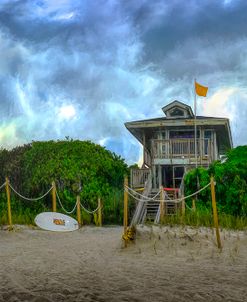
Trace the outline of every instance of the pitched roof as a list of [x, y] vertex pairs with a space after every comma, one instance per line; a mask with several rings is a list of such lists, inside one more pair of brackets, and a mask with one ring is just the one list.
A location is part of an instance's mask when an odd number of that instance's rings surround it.
[[194, 115], [194, 114], [191, 107], [188, 105], [184, 103], [177, 100], [174, 100], [174, 101], [168, 104], [162, 108], [163, 112], [168, 116], [170, 117], [170, 114], [169, 114], [172, 110], [172, 109], [177, 107], [178, 108], [182, 109], [183, 111], [187, 112], [188, 118], [189, 116], [193, 117]]
[[[158, 117], [160, 118], [154, 118], [141, 120], [133, 121], [125, 123], [125, 125], [128, 124], [132, 123], [136, 123], [141, 122], [139, 123], [146, 122], [157, 122], [169, 120], [169, 121], [173, 120], [177, 120], [177, 118], [176, 117], [172, 118], [162, 117]], [[209, 119], [222, 120], [226, 120], [226, 118], [218, 117], [201, 116], [196, 116], [196, 119], [200, 120], [205, 119]], [[190, 120], [193, 118], [183, 117], [185, 118], [181, 118], [178, 120]]]

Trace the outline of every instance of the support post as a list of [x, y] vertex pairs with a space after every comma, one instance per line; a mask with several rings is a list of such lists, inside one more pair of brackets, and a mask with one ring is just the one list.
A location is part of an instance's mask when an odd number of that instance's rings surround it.
[[80, 227], [82, 223], [81, 218], [81, 212], [80, 199], [80, 195], [77, 195], [76, 199], [77, 207], [77, 220]]
[[184, 197], [183, 199], [184, 195], [182, 195], [182, 199], [183, 197], [182, 202], [182, 217], [186, 216], [185, 215], [185, 201]]
[[98, 226], [102, 227], [102, 208], [101, 199], [102, 198], [98, 197]]
[[197, 160], [197, 118], [196, 113], [197, 115], [196, 96], [196, 92], [195, 88], [196, 82], [196, 78], [194, 81], [194, 145], [195, 153], [196, 169], [198, 165]]
[[196, 207], [195, 198], [193, 198], [192, 201], [192, 210], [195, 211], [196, 211]]
[[214, 221], [214, 225], [216, 232], [217, 244], [219, 249], [222, 249], [221, 241], [220, 236], [218, 220], [217, 208], [216, 204], [215, 189], [215, 185], [214, 178], [212, 175], [210, 180], [211, 184], [211, 191], [212, 203], [213, 213]]
[[57, 208], [56, 203], [56, 185], [54, 180], [52, 183], [52, 211], [55, 212], [56, 212]]
[[10, 195], [9, 180], [7, 176], [6, 179], [6, 192], [7, 198], [8, 214], [8, 222], [11, 229], [12, 227], [12, 221], [11, 206], [11, 200]]
[[164, 222], [165, 208], [165, 204], [164, 200], [165, 202], [164, 195], [164, 190], [163, 186], [160, 186], [160, 223], [162, 224]]
[[[124, 226], [124, 238], [128, 237], [127, 236], [128, 220], [128, 193], [126, 189], [127, 186], [128, 188], [128, 178], [126, 175], [124, 178], [124, 218], [123, 222]], [[125, 240], [125, 247], [127, 247], [127, 240]]]

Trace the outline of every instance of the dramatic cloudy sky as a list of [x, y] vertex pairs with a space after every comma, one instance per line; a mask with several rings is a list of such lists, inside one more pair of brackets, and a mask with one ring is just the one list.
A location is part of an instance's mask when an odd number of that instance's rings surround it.
[[192, 106], [193, 102], [193, 79], [209, 87], [208, 98], [198, 100], [198, 114], [205, 115], [223, 116], [230, 118], [235, 146], [247, 143], [247, 1], [243, 0], [186, 0], [66, 0], [0, 0], [0, 146], [8, 148], [35, 140], [62, 139], [68, 136], [72, 138], [88, 139], [101, 144], [125, 158], [130, 163], [138, 161], [140, 156], [140, 146], [124, 127], [124, 122], [134, 120], [163, 116], [161, 108], [176, 98]]

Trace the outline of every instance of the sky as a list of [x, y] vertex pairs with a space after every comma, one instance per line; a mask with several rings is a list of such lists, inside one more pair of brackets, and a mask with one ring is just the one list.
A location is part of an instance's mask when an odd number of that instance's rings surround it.
[[225, 117], [230, 119], [234, 146], [247, 145], [247, 1], [243, 0], [189, 0], [185, 1], [175, 0], [36, 0], [0, 0], [0, 148], [9, 148], [39, 140], [53, 140], [69, 138], [94, 141], [121, 156], [130, 164], [141, 161], [141, 146], [125, 127], [124, 122], [165, 116], [161, 108], [174, 100], [179, 100], [193, 107], [193, 85], [195, 77], [200, 84], [209, 87], [207, 98], [198, 98], [197, 107], [197, 115]]

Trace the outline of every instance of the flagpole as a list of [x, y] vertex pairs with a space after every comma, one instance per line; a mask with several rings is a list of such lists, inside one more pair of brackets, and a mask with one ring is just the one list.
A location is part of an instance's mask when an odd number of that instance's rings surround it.
[[195, 151], [195, 155], [196, 167], [197, 169], [197, 128], [196, 119], [197, 121], [196, 116], [197, 112], [196, 95], [196, 87], [195, 89], [196, 83], [196, 78], [194, 81], [194, 141], [195, 145], [194, 147]]

